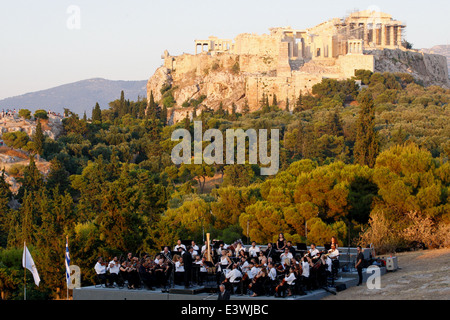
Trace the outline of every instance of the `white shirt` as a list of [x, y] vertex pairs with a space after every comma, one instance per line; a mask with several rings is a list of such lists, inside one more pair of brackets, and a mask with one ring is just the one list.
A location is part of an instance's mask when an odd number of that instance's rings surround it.
[[207, 272], [206, 264], [202, 264], [204, 263], [201, 261], [197, 261], [196, 264], [200, 265], [200, 272]]
[[310, 270], [310, 266], [308, 261], [302, 261], [302, 276], [303, 276], [307, 278], [309, 277]]
[[248, 270], [248, 276], [251, 280], [252, 279], [257, 275], [259, 271], [257, 267], [256, 269], [255, 265], [254, 268], [253, 266], [249, 272]]
[[260, 248], [257, 246], [253, 247], [253, 246], [248, 249], [249, 255], [253, 257], [257, 257], [258, 253], [260, 252]]
[[182, 272], [186, 271], [184, 269], [184, 265], [180, 265], [182, 264], [178, 261], [175, 263], [176, 271], [177, 272]]
[[271, 268], [269, 272], [269, 276], [271, 280], [275, 280], [277, 275], [276, 269], [275, 268]]
[[106, 267], [101, 265], [99, 262], [97, 262], [94, 268], [97, 274], [105, 274], [106, 272]]
[[336, 249], [335, 250], [331, 252], [331, 254], [327, 257], [331, 258], [335, 257], [337, 260], [339, 257], [339, 251], [340, 250]]
[[241, 265], [241, 269], [243, 272], [247, 272], [249, 267], [248, 267], [249, 265], [248, 261], [246, 261]]
[[228, 278], [231, 283], [234, 283], [236, 279], [236, 278], [241, 277], [242, 279], [242, 274], [239, 270], [235, 268], [227, 273], [226, 278]]
[[316, 256], [319, 252], [316, 248], [314, 249], [309, 249], [309, 250], [311, 257], [312, 257]]
[[186, 252], [186, 248], [184, 244], [179, 244], [181, 245], [177, 245], [174, 247], [174, 251], [178, 252], [178, 248], [182, 248], [184, 252], [185, 250]]
[[295, 275], [293, 274], [295, 273], [290, 273], [288, 277], [285, 277], [286, 282], [290, 285], [294, 284], [293, 283], [296, 279]]
[[281, 254], [280, 257], [282, 264], [285, 264], [285, 260], [288, 259], [290, 261], [293, 257], [291, 253], [289, 251], [286, 255], [286, 253]]
[[[110, 273], [113, 273], [118, 274], [120, 270], [120, 263], [117, 262], [117, 265], [113, 259], [112, 261], [110, 261], [108, 265], [107, 270], [109, 270]], [[113, 267], [111, 267], [111, 264], [113, 264]]]

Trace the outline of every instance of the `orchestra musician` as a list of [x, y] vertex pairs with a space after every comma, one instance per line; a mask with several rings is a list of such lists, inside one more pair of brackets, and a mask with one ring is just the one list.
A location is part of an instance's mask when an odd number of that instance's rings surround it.
[[196, 261], [196, 263], [200, 266], [199, 273], [199, 277], [198, 282], [201, 286], [202, 285], [206, 278], [208, 273], [208, 267], [209, 267], [205, 256], [203, 256], [200, 261]]
[[281, 263], [285, 269], [286, 268], [291, 265], [290, 264], [291, 260], [293, 257], [292, 253], [290, 252], [288, 247], [285, 247], [284, 251], [280, 256]]
[[305, 286], [306, 290], [310, 290], [311, 289], [310, 278], [309, 280], [310, 272], [310, 262], [308, 261], [309, 257], [305, 256], [301, 259], [302, 272], [301, 277], [301, 282], [304, 288]]
[[269, 262], [268, 265], [269, 273], [268, 271], [268, 276], [270, 280], [270, 292], [271, 296], [273, 293], [274, 288], [275, 290], [277, 279], [277, 271], [273, 262]]
[[156, 286], [161, 288], [161, 287], [165, 289], [167, 284], [169, 267], [168, 262], [164, 262], [164, 259], [160, 258], [157, 264], [155, 264], [153, 271], [154, 273]]
[[267, 245], [267, 247], [265, 251], [264, 250], [264, 255], [268, 258], [273, 258], [275, 255], [275, 250], [272, 245], [273, 244], [269, 242]]
[[193, 248], [192, 255], [193, 260], [195, 260], [195, 257], [200, 254], [200, 252], [199, 248], [196, 244], [195, 241], [191, 241], [191, 247]]
[[333, 243], [331, 244], [331, 248], [329, 251], [328, 258], [331, 259], [331, 275], [333, 280], [332, 285], [334, 285], [334, 281], [337, 277], [339, 266], [339, 251], [335, 243]]
[[253, 293], [252, 297], [254, 297], [259, 296], [264, 294], [264, 284], [266, 280], [268, 277], [268, 273], [266, 268], [262, 267], [258, 273], [253, 279], [251, 284], [249, 286]]
[[260, 251], [260, 250], [259, 246], [256, 246], [256, 242], [254, 241], [253, 241], [251, 246], [248, 250], [250, 258], [251, 257], [258, 257], [258, 255]]
[[98, 257], [97, 262], [94, 267], [96, 273], [101, 283], [105, 285], [105, 287], [109, 287], [111, 285], [110, 283], [109, 276], [107, 273], [107, 266], [106, 262], [104, 262], [102, 257]]
[[184, 274], [185, 270], [184, 267], [183, 258], [177, 255], [175, 255], [173, 260], [175, 263], [175, 271], [174, 282], [177, 286], [178, 285], [182, 282], [184, 278]]
[[223, 284], [224, 284], [226, 289], [232, 293], [233, 293], [233, 284], [240, 283], [242, 279], [242, 274], [237, 267], [237, 265], [233, 263], [231, 267], [231, 270], [226, 274], [225, 279], [222, 283]]
[[319, 254], [319, 250], [317, 248], [316, 250], [316, 245], [313, 243], [311, 243], [310, 248], [308, 251], [309, 255], [311, 258], [315, 257]]
[[335, 245], [336, 248], [338, 248], [338, 241], [336, 237], [334, 236], [332, 236], [331, 239], [330, 247], [333, 245]]
[[277, 255], [276, 258], [279, 259], [281, 254], [284, 252], [286, 245], [286, 240], [283, 233], [280, 233], [278, 237], [278, 239], [276, 243], [276, 251]]
[[109, 273], [110, 284], [113, 285], [114, 285], [115, 282], [117, 285], [119, 280], [120, 264], [117, 256], [116, 256], [108, 263], [107, 270]]
[[288, 296], [292, 296], [291, 286], [293, 286], [296, 279], [295, 274], [295, 268], [290, 266], [289, 271], [289, 275], [286, 275], [282, 281], [276, 288], [276, 292], [278, 297], [286, 297], [286, 291], [288, 291]]
[[235, 257], [239, 257], [241, 251], [243, 251], [243, 252], [245, 256], [245, 246], [244, 248], [242, 244], [239, 240], [234, 250], [234, 253]]
[[292, 247], [292, 243], [291, 241], [287, 241], [286, 247], [287, 247], [290, 253], [291, 253], [294, 258], [296, 254], [296, 251], [294, 247], [293, 245]]
[[276, 244], [277, 248], [278, 251], [283, 252], [285, 248], [287, 243], [286, 244], [286, 239], [284, 238], [284, 234], [282, 233], [280, 233]]
[[186, 246], [183, 244], [182, 243], [180, 239], [177, 240], [177, 245], [175, 245], [174, 250], [175, 252], [179, 252], [180, 247], [184, 253], [185, 250], [186, 252]]
[[151, 263], [152, 263], [150, 258], [146, 258], [140, 266], [139, 270], [139, 274], [142, 281], [150, 290], [154, 290], [153, 286], [155, 282], [153, 275], [153, 271], [151, 267]]

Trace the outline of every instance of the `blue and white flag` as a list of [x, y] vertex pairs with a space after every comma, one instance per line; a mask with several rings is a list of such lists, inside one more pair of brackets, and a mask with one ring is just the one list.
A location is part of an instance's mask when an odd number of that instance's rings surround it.
[[70, 261], [70, 257], [69, 252], [68, 241], [66, 238], [66, 247], [65, 258], [66, 274], [66, 278], [67, 284], [68, 286], [71, 282], [70, 275], [70, 267], [69, 269]]

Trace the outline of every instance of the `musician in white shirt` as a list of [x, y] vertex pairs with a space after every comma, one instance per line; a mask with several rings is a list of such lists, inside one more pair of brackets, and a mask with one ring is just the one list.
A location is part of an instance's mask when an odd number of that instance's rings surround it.
[[94, 267], [96, 273], [101, 282], [104, 283], [105, 286], [109, 286], [108, 282], [109, 278], [108, 274], [107, 273], [107, 267], [106, 263], [103, 262], [103, 258], [101, 257], [99, 257]]
[[319, 254], [319, 251], [320, 250], [316, 249], [316, 247], [314, 243], [311, 243], [309, 251], [311, 259], [313, 257], [314, 257]]
[[176, 284], [180, 284], [182, 280], [183, 278], [184, 280], [184, 271], [185, 273], [184, 265], [182, 257], [178, 257], [180, 258], [175, 258], [175, 282]]
[[269, 271], [268, 275], [270, 279], [270, 280], [274, 281], [276, 280], [277, 272], [272, 262], [269, 262], [268, 268], [269, 266]]
[[259, 246], [256, 246], [256, 242], [254, 241], [253, 240], [252, 245], [248, 250], [250, 258], [251, 257], [258, 257], [258, 252], [259, 254], [260, 250]]
[[290, 262], [293, 257], [291, 251], [290, 253], [289, 248], [286, 247], [285, 250], [280, 256], [281, 263], [286, 267], [286, 265], [290, 266]]
[[296, 281], [295, 273], [295, 268], [293, 267], [292, 266], [289, 270], [289, 275], [284, 277], [284, 284], [279, 286], [278, 290], [278, 294], [279, 296], [283, 295], [284, 298], [286, 295], [286, 290], [288, 290], [289, 294], [287, 295], [291, 297], [292, 293], [289, 287], [289, 286], [294, 285], [295, 280]]
[[339, 267], [339, 251], [336, 247], [335, 244], [332, 244], [329, 253], [328, 258], [330, 258], [332, 262], [332, 267], [331, 271], [332, 275], [332, 285], [334, 285], [334, 281], [337, 276]]
[[117, 283], [118, 276], [120, 269], [120, 264], [116, 255], [109, 263], [107, 267], [107, 271], [109, 271], [110, 282], [111, 284], [116, 283]]
[[181, 248], [182, 248], [183, 252], [186, 251], [186, 247], [183, 243], [182, 245], [180, 238], [177, 242], [177, 244], [174, 248], [174, 251], [177, 252], [178, 252], [178, 249]]
[[241, 280], [238, 280], [236, 281], [237, 278], [242, 278], [242, 274], [238, 269], [236, 265], [237, 264], [233, 264], [232, 266], [232, 270], [227, 273], [226, 278], [227, 279], [229, 279], [229, 282], [232, 283], [237, 283]]

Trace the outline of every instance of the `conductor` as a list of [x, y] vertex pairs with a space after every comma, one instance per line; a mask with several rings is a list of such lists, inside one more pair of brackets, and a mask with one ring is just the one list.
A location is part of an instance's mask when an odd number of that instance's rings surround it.
[[185, 288], [190, 288], [192, 287], [190, 283], [191, 279], [192, 271], [192, 262], [193, 264], [192, 256], [193, 248], [191, 245], [188, 250], [184, 252], [182, 256], [184, 263], [184, 270], [185, 268], [184, 277], [184, 282]]

